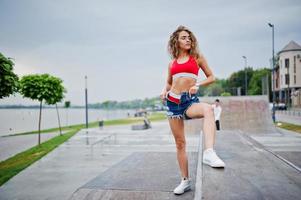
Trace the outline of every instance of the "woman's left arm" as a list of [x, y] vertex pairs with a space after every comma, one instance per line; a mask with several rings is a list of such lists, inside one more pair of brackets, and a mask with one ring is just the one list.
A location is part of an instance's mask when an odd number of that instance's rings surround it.
[[197, 59], [197, 62], [199, 66], [203, 71], [205, 74], [207, 78], [204, 80], [197, 83], [196, 84], [197, 88], [199, 86], [205, 86], [210, 84], [214, 82], [215, 82], [215, 77], [212, 72], [208, 65], [208, 64], [204, 56], [203, 55], [199, 55], [201, 56]]

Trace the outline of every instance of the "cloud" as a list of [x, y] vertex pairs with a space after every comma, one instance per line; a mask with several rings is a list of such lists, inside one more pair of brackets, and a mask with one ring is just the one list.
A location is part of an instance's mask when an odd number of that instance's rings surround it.
[[275, 23], [275, 43], [276, 51], [281, 49], [291, 40], [301, 43], [301, 28], [299, 24], [301, 3], [297, 0], [279, 1], [266, 0], [242, 1], [235, 0], [227, 1], [178, 1], [140, 1], [136, 0], [116, 1], [73, 1], [69, 0], [59, 1], [40, 1], [36, 0], [20, 1], [1, 0], [0, 5], [0, 22], [3, 28], [0, 33], [0, 51], [7, 56], [15, 58], [15, 68], [17, 73], [22, 74], [35, 72], [40, 73], [49, 73], [63, 79], [68, 91], [66, 98], [77, 104], [84, 104], [83, 94], [84, 74], [89, 76], [89, 98], [91, 102], [99, 102], [110, 99], [115, 100], [124, 100], [156, 96], [161, 90], [165, 82], [165, 75], [169, 58], [166, 47], [169, 36], [179, 25], [185, 25], [191, 29], [197, 37], [202, 51], [207, 59], [210, 66], [217, 77], [226, 78], [233, 72], [244, 68], [243, 55], [247, 56], [249, 65], [255, 68], [264, 67], [269, 67], [269, 59], [271, 55], [271, 29], [267, 26], [267, 22]]

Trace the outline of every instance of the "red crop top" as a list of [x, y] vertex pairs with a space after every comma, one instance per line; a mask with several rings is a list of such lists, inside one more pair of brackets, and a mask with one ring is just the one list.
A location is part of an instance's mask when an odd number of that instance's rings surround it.
[[179, 64], [175, 58], [174, 62], [172, 64], [170, 71], [170, 72], [172, 76], [173, 80], [179, 77], [189, 77], [193, 78], [197, 80], [198, 75], [199, 67], [194, 57], [190, 56], [187, 62], [180, 64]]

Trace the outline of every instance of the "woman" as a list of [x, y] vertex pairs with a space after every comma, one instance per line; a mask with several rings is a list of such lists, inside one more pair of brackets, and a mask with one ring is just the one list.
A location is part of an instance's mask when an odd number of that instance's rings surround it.
[[[196, 94], [200, 86], [205, 86], [214, 82], [215, 78], [204, 57], [199, 52], [196, 38], [192, 32], [183, 26], [179, 26], [175, 32], [170, 37], [168, 44], [168, 49], [172, 59], [168, 67], [168, 75], [166, 85], [163, 89], [160, 98], [165, 101], [168, 108], [167, 115], [170, 127], [176, 142], [178, 164], [181, 171], [181, 182], [174, 190], [174, 194], [182, 194], [190, 189], [190, 182], [188, 174], [188, 162], [185, 148], [186, 146], [184, 131], [184, 124], [183, 119], [204, 118], [204, 123], [203, 130], [205, 138], [205, 149], [203, 155], [203, 163], [207, 164], [212, 167], [224, 167], [225, 163], [218, 157], [213, 149], [213, 147], [215, 140], [215, 122], [213, 110], [210, 104], [199, 102]], [[207, 78], [201, 82], [197, 82], [199, 68], [202, 69]]]

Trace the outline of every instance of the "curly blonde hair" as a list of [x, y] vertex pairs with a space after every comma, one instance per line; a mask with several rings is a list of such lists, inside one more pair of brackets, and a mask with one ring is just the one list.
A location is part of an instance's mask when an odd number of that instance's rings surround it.
[[191, 55], [197, 59], [201, 56], [200, 55], [198, 47], [198, 43], [196, 38], [192, 32], [186, 27], [181, 25], [172, 33], [168, 42], [168, 51], [172, 59], [174, 59], [178, 58], [180, 52], [179, 51], [179, 46], [178, 42], [179, 34], [181, 31], [186, 31], [189, 35], [191, 39], [191, 47], [189, 51], [189, 55]]

